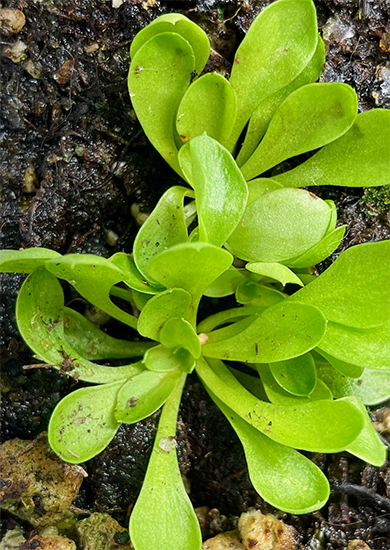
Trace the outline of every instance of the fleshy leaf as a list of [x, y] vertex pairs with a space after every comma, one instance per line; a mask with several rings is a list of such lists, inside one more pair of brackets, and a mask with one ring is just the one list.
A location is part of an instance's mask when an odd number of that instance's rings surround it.
[[172, 317], [164, 325], [161, 331], [160, 336], [161, 343], [166, 347], [175, 351], [176, 350], [181, 347], [188, 350], [195, 359], [200, 358], [201, 352], [201, 344], [195, 331], [189, 322], [182, 318], [178, 317]]
[[104, 258], [90, 254], [69, 254], [60, 258], [46, 262], [45, 268], [59, 278], [67, 280], [82, 296], [92, 304], [107, 313], [113, 317], [134, 328], [137, 326], [137, 319], [116, 306], [110, 299], [110, 291], [113, 286], [119, 282], [123, 281], [124, 276], [121, 270], [108, 260]]
[[[208, 357], [251, 362], [256, 363], [268, 363], [282, 361], [299, 356], [314, 348], [322, 339], [326, 330], [326, 322], [322, 314], [317, 308], [308, 307], [303, 304], [293, 304], [299, 307], [291, 307], [286, 300], [268, 308], [248, 326], [248, 320], [240, 321], [235, 324], [239, 332], [231, 337], [225, 338], [230, 327], [223, 328], [209, 334], [208, 343], [203, 346], [203, 354]], [[239, 331], [240, 325], [244, 328]]]
[[224, 368], [220, 374], [215, 373], [202, 357], [197, 362], [196, 371], [206, 386], [222, 401], [236, 412], [241, 418], [274, 441], [290, 447], [317, 452], [339, 452], [355, 440], [362, 428], [364, 423], [363, 416], [357, 408], [346, 402], [325, 400], [306, 403], [297, 403], [292, 407], [262, 402], [246, 391], [224, 365], [220, 362]]
[[389, 283], [390, 263], [390, 240], [378, 242], [361, 244], [345, 250], [328, 269], [315, 280], [289, 298], [290, 301], [298, 301], [316, 306], [323, 312], [327, 320], [357, 328], [369, 328], [378, 326], [388, 322], [390, 315], [390, 287]]
[[308, 250], [301, 255], [295, 258], [287, 260], [284, 263], [290, 267], [295, 268], [303, 268], [313, 266], [328, 258], [339, 246], [344, 236], [346, 228], [346, 224], [339, 227], [330, 233], [326, 234], [321, 240]]
[[285, 187], [298, 187], [316, 185], [335, 185], [351, 187], [378, 186], [390, 184], [390, 134], [388, 130], [390, 123], [390, 111], [386, 109], [375, 109], [358, 114], [353, 127], [340, 138], [324, 147], [304, 163], [289, 171], [273, 177]]
[[165, 403], [177, 386], [181, 375], [180, 371], [175, 371], [167, 373], [158, 373], [150, 371], [144, 371], [139, 375], [125, 382], [119, 390], [116, 397], [116, 403], [114, 412], [117, 422], [128, 424], [132, 424], [138, 422], [154, 413]]
[[206, 132], [209, 137], [217, 141], [223, 145], [229, 137], [233, 127], [236, 111], [236, 99], [234, 90], [228, 81], [222, 76], [216, 73], [207, 73], [191, 84], [184, 96], [178, 108], [176, 124], [177, 131], [181, 140], [186, 143], [195, 137], [200, 136]]
[[163, 373], [176, 370], [184, 372], [192, 372], [195, 366], [195, 359], [187, 349], [181, 347], [175, 350], [166, 347], [161, 344], [150, 349], [145, 353], [144, 360], [144, 364], [148, 370], [158, 373]]
[[267, 277], [274, 279], [278, 281], [284, 286], [289, 283], [298, 285], [303, 286], [303, 284], [299, 277], [293, 272], [285, 266], [278, 263], [271, 263], [260, 262], [256, 263], [250, 263], [246, 264], [245, 268], [251, 272]]
[[249, 304], [252, 306], [261, 306], [268, 307], [284, 300], [285, 299], [285, 295], [275, 289], [255, 282], [249, 279], [240, 282], [237, 287], [235, 293], [237, 302], [243, 304]]
[[161, 550], [201, 550], [202, 543], [200, 527], [191, 503], [184, 487], [178, 464], [175, 443], [177, 414], [185, 378], [183, 374], [181, 382], [164, 406], [160, 419], [155, 442], [142, 488], [130, 518], [130, 535], [133, 545], [139, 550], [148, 550], [155, 548]]
[[210, 297], [224, 297], [229, 295], [234, 294], [237, 284], [245, 278], [245, 273], [244, 269], [240, 270], [232, 266], [221, 275], [205, 290], [204, 295]]
[[255, 489], [266, 502], [288, 513], [297, 514], [309, 513], [322, 507], [329, 497], [330, 490], [328, 480], [321, 470], [310, 460], [294, 449], [273, 441], [251, 426], [232, 410], [225, 405], [210, 391], [212, 399], [213, 399], [229, 421], [236, 432], [243, 446], [248, 466], [249, 477]]
[[344, 325], [328, 322], [326, 334], [320, 344], [321, 350], [342, 361], [356, 365], [365, 368], [390, 370], [390, 322], [380, 326], [369, 329], [360, 329], [348, 327]]
[[174, 245], [187, 241], [188, 235], [183, 206], [184, 197], [191, 194], [189, 190], [183, 187], [175, 186], [168, 189], [161, 198], [156, 206], [146, 221], [141, 227], [137, 234], [134, 244], [134, 259], [137, 267], [147, 280], [156, 286], [156, 282], [151, 277], [148, 271], [148, 264], [153, 258]]
[[36, 268], [42, 265], [47, 261], [62, 256], [53, 250], [42, 248], [29, 248], [24, 250], [0, 250], [0, 273], [30, 273]]
[[364, 368], [353, 364], [347, 363], [336, 358], [331, 356], [325, 352], [317, 348], [317, 352], [323, 356], [332, 366], [345, 376], [352, 378], [360, 378], [364, 370]]
[[365, 405], [376, 405], [385, 401], [390, 398], [390, 370], [386, 371], [372, 370], [366, 368], [359, 379], [354, 379], [344, 376], [331, 365], [325, 362], [320, 364], [316, 362], [317, 374], [329, 387], [333, 393], [335, 398], [356, 395]]
[[245, 318], [252, 317], [251, 322], [257, 316], [261, 315], [266, 308], [264, 307], [253, 307], [249, 306], [244, 308], [240, 307], [224, 310], [212, 315], [201, 321], [198, 327], [198, 332], [207, 333], [212, 331], [219, 326], [229, 323], [234, 323]]
[[111, 262], [120, 269], [124, 275], [123, 282], [132, 289], [145, 294], [156, 294], [159, 290], [159, 288], [154, 288], [139, 271], [136, 266], [132, 255], [121, 252], [119, 252], [110, 257], [109, 260]]
[[242, 220], [228, 240], [229, 249], [236, 255], [242, 259], [254, 262], [279, 262], [303, 254], [322, 239], [330, 221], [331, 211], [328, 205], [322, 200], [306, 191], [291, 189], [278, 189], [260, 197], [247, 206]]
[[65, 318], [64, 297], [62, 288], [58, 280], [43, 265], [29, 275], [23, 284], [18, 296], [16, 308], [16, 316], [19, 330], [23, 338], [39, 359], [69, 375], [75, 378], [96, 383], [108, 383], [139, 374], [144, 368], [141, 363], [137, 363], [118, 367], [110, 367], [96, 364], [79, 355], [66, 338], [64, 334]]
[[319, 35], [315, 53], [308, 64], [298, 76], [289, 84], [277, 92], [266, 98], [256, 109], [251, 116], [245, 136], [245, 140], [237, 158], [237, 163], [240, 167], [246, 162], [255, 150], [266, 131], [271, 120], [276, 110], [293, 91], [305, 85], [316, 81], [323, 69], [325, 62], [325, 45]]
[[209, 40], [205, 32], [196, 24], [182, 14], [176, 13], [168, 13], [157, 18], [139, 32], [135, 36], [131, 44], [130, 51], [130, 55], [132, 59], [143, 45], [155, 35], [168, 32], [178, 34], [190, 44], [193, 50], [195, 57], [195, 69], [198, 74], [202, 72], [209, 56], [210, 50]]
[[82, 388], [72, 392], [60, 401], [55, 408], [49, 422], [48, 437], [51, 448], [66, 462], [77, 463], [85, 462], [98, 454], [110, 443], [120, 425], [115, 418], [114, 411], [117, 392], [126, 381], [122, 380], [100, 386]]
[[261, 142], [250, 158], [241, 168], [243, 174], [247, 180], [252, 179], [287, 159], [309, 151], [312, 151], [334, 141], [347, 132], [353, 124], [357, 114], [357, 98], [356, 93], [350, 86], [340, 83], [314, 83], [299, 88], [289, 95], [276, 111]]
[[244, 213], [248, 196], [248, 189], [245, 181], [231, 154], [220, 144], [206, 135], [202, 135], [193, 139], [190, 143], [190, 147], [192, 167], [192, 180], [195, 191], [199, 223], [199, 240], [209, 242], [217, 246], [222, 246], [234, 230]]
[[248, 182], [247, 182], [249, 194], [247, 204], [247, 206], [265, 194], [266, 194], [277, 189], [281, 189], [282, 185], [270, 178], [257, 178]]
[[192, 298], [190, 294], [181, 288], [174, 288], [163, 292], [154, 297], [145, 304], [139, 317], [137, 329], [141, 335], [155, 340], [160, 341], [160, 335], [162, 328], [169, 318], [176, 317], [181, 317], [186, 318], [191, 306]]
[[286, 361], [270, 363], [270, 368], [273, 376], [280, 386], [288, 392], [294, 395], [306, 397], [312, 393], [316, 385], [316, 371], [314, 361], [310, 353], [305, 353], [307, 354]]
[[128, 86], [133, 106], [139, 120], [149, 140], [171, 167], [180, 175], [182, 174], [177, 157], [178, 150], [175, 139], [176, 133], [174, 122], [179, 104], [190, 83], [191, 75], [195, 68], [195, 60], [194, 51], [189, 43], [177, 33], [166, 32], [155, 35], [142, 46], [133, 57], [128, 78]]
[[364, 426], [357, 439], [346, 448], [347, 451], [364, 461], [377, 467], [381, 467], [385, 463], [387, 455], [387, 448], [381, 440], [373, 425], [365, 407], [357, 397], [352, 396], [350, 397], [344, 397], [343, 400], [353, 404], [357, 408], [361, 411], [364, 419]]
[[74, 350], [80, 355], [87, 359], [92, 361], [108, 359], [115, 359], [140, 357], [154, 344], [150, 342], [134, 342], [114, 338], [101, 330], [83, 315], [69, 308], [64, 307], [64, 334], [66, 339]]
[[229, 367], [230, 372], [235, 376], [242, 386], [259, 399], [266, 402], [269, 401], [264, 388], [262, 381], [259, 376], [250, 375], [236, 369], [232, 367]]
[[235, 55], [230, 81], [235, 90], [237, 97], [237, 114], [235, 126], [231, 135], [229, 149], [232, 149], [246, 123], [254, 111], [265, 98], [278, 91], [294, 80], [304, 69], [314, 54], [317, 44], [317, 31], [315, 7], [311, 0], [279, 0], [266, 8], [253, 22]]

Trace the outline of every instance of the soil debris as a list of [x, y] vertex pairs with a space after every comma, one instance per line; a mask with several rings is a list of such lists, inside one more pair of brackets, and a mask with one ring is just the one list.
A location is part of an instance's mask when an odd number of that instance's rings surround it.
[[259, 510], [251, 509], [247, 512], [242, 514], [239, 520], [238, 526], [241, 537], [245, 549], [252, 550], [296, 550], [298, 546], [298, 538], [296, 530], [271, 514], [262, 514]]
[[0, 9], [0, 31], [7, 35], [15, 34], [19, 33], [26, 23], [26, 19], [24, 14], [21, 10], [17, 9]]
[[78, 522], [76, 527], [79, 544], [83, 550], [113, 550], [117, 549], [126, 550], [134, 549], [129, 540], [128, 530], [120, 526], [118, 522], [106, 513], [92, 513], [89, 517]]

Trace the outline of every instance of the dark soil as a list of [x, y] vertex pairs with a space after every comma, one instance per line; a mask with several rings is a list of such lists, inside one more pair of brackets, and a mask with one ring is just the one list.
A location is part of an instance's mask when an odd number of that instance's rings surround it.
[[[23, 10], [27, 23], [18, 35], [1, 35], [0, 124], [0, 236], [2, 248], [41, 246], [67, 252], [95, 253], [106, 257], [120, 250], [129, 251], [138, 226], [131, 212], [131, 205], [149, 213], [165, 189], [180, 181], [149, 144], [136, 118], [128, 95], [126, 81], [129, 62], [128, 48], [137, 31], [163, 12], [182, 11], [208, 31], [214, 48], [221, 56], [208, 65], [227, 71], [236, 47], [255, 16], [270, 0], [239, 1], [235, 0], [154, 1], [128, 0], [117, 10], [106, 0], [4, 0], [0, 6]], [[269, 510], [250, 485], [241, 445], [227, 422], [193, 375], [184, 392], [179, 425], [179, 455], [182, 472], [191, 484], [191, 496], [195, 506], [217, 507], [222, 514], [236, 516], [253, 504]], [[380, 469], [366, 465], [352, 455], [318, 455], [313, 458], [327, 473], [333, 486], [330, 504], [317, 513], [293, 517], [278, 513], [298, 528], [303, 548], [329, 550], [344, 549], [350, 539], [365, 539], [373, 550], [390, 550], [390, 470], [388, 465]], [[390, 107], [390, 82], [386, 82], [386, 69], [390, 69], [390, 0], [316, 0], [320, 25], [327, 40], [328, 57], [322, 80], [346, 82], [357, 89], [361, 110], [377, 107]], [[15, 300], [24, 276], [3, 275], [0, 320], [2, 324], [0, 336], [3, 379], [2, 437], [31, 439], [44, 430], [55, 405], [76, 383], [50, 370], [22, 370], [34, 361], [18, 335], [14, 316]], [[84, 466], [89, 473], [76, 503], [78, 507], [111, 513], [124, 524], [141, 486], [159, 414], [135, 426], [123, 426], [107, 449]], [[390, 195], [388, 189], [375, 191], [327, 188], [318, 190], [322, 197], [336, 200], [340, 222], [349, 226], [342, 246], [390, 238]], [[18, 39], [25, 44], [25, 58], [16, 63], [9, 59], [9, 47]], [[114, 245], [108, 233], [113, 230], [119, 238]], [[3, 517], [4, 529], [9, 518]]]

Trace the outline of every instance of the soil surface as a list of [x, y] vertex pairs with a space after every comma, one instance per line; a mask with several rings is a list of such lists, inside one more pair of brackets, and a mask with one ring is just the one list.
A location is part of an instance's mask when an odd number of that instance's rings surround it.
[[[207, 67], [228, 71], [236, 48], [254, 18], [271, 0], [196, 0], [190, 1], [126, 0], [117, 9], [107, 0], [2, 0], [0, 7], [21, 10], [27, 21], [19, 33], [1, 33], [0, 126], [0, 247], [14, 249], [39, 246], [65, 252], [95, 253], [106, 257], [118, 251], [130, 251], [137, 228], [137, 213], [150, 212], [166, 188], [181, 182], [148, 143], [136, 118], [127, 92], [128, 50], [133, 36], [159, 14], [180, 10], [205, 29], [218, 55]], [[379, 469], [367, 465], [347, 454], [313, 456], [330, 478], [333, 490], [329, 504], [319, 512], [297, 517], [273, 511], [257, 496], [249, 480], [242, 448], [231, 428], [193, 374], [186, 385], [179, 421], [179, 454], [181, 470], [189, 482], [194, 505], [216, 508], [226, 517], [215, 524], [214, 533], [230, 526], [229, 519], [254, 505], [277, 514], [299, 530], [302, 548], [332, 550], [345, 549], [349, 540], [362, 539], [374, 550], [390, 550], [390, 465]], [[360, 110], [390, 106], [390, 0], [316, 0], [320, 27], [327, 46], [327, 63], [321, 80], [346, 82], [357, 90]], [[3, 376], [2, 438], [32, 439], [47, 428], [48, 419], [56, 403], [77, 384], [52, 370], [22, 370], [23, 365], [35, 362], [18, 335], [14, 314], [16, 297], [24, 275], [2, 275], [0, 344]], [[122, 426], [106, 451], [84, 465], [89, 477], [84, 480], [76, 505], [87, 510], [110, 513], [124, 525], [142, 484], [159, 413], [135, 426]], [[317, 191], [322, 197], [336, 200], [340, 222], [348, 225], [342, 248], [363, 242], [390, 238], [390, 195], [388, 187], [377, 190], [322, 188]], [[67, 300], [83, 311], [85, 303], [67, 288]], [[122, 337], [131, 336], [130, 330], [111, 323], [106, 327]], [[5, 514], [2, 520], [3, 530], [16, 522]]]

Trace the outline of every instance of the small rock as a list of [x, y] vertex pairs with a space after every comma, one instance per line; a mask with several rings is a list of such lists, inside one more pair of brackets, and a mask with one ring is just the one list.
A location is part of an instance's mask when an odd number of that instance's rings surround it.
[[54, 74], [53, 77], [55, 81], [59, 84], [66, 84], [72, 77], [75, 71], [75, 61], [73, 60], [66, 60], [61, 66]]
[[17, 40], [14, 44], [5, 48], [4, 51], [4, 56], [6, 57], [15, 63], [19, 63], [27, 58], [27, 54], [26, 53], [28, 48], [26, 44], [21, 40]]
[[202, 546], [202, 550], [245, 550], [246, 547], [241, 543], [239, 534], [237, 530], [228, 532], [222, 533], [204, 542]]
[[112, 0], [112, 7], [116, 9], [120, 7], [126, 0]]
[[371, 550], [370, 548], [364, 541], [355, 539], [349, 543], [346, 550]]
[[42, 71], [42, 66], [39, 62], [35, 62], [30, 59], [28, 59], [24, 62], [23, 66], [26, 71], [35, 79], [37, 80], [41, 77]]
[[146, 221], [149, 216], [150, 215], [140, 211], [140, 205], [136, 203], [133, 203], [130, 210], [132, 215], [135, 219], [138, 225], [141, 226]]
[[157, 446], [166, 452], [170, 452], [176, 448], [177, 443], [175, 438], [171, 436], [167, 436], [160, 439]]
[[34, 167], [30, 165], [26, 169], [24, 175], [24, 181], [23, 192], [29, 194], [33, 193], [38, 185], [39, 184], [37, 176]]
[[0, 30], [8, 35], [18, 33], [24, 26], [26, 22], [25, 16], [23, 12], [17, 9], [0, 9]]
[[98, 43], [93, 43], [84, 47], [84, 51], [89, 54], [94, 52], [98, 50], [100, 46], [99, 45]]
[[323, 39], [330, 42], [341, 42], [345, 40], [353, 37], [355, 33], [353, 29], [344, 23], [337, 17], [328, 20], [324, 27], [322, 31]]
[[0, 543], [0, 550], [18, 550], [25, 541], [26, 540], [22, 533], [17, 529], [13, 529], [6, 532], [3, 538]]
[[31, 550], [35, 549], [40, 550], [76, 550], [76, 543], [73, 541], [67, 538], [59, 536], [41, 536], [35, 535], [26, 541], [20, 546], [19, 550]]
[[133, 548], [130, 542], [127, 530], [120, 526], [118, 522], [106, 513], [92, 513], [90, 517], [78, 522], [76, 527], [80, 546], [83, 550], [112, 550], [116, 548], [123, 550], [132, 550]]
[[115, 232], [111, 230], [107, 230], [106, 235], [106, 241], [109, 246], [116, 246], [116, 245], [118, 241], [119, 237]]
[[244, 547], [249, 550], [294, 550], [298, 547], [297, 534], [294, 528], [286, 524], [271, 514], [264, 515], [259, 510], [252, 509], [241, 515], [238, 525]]

